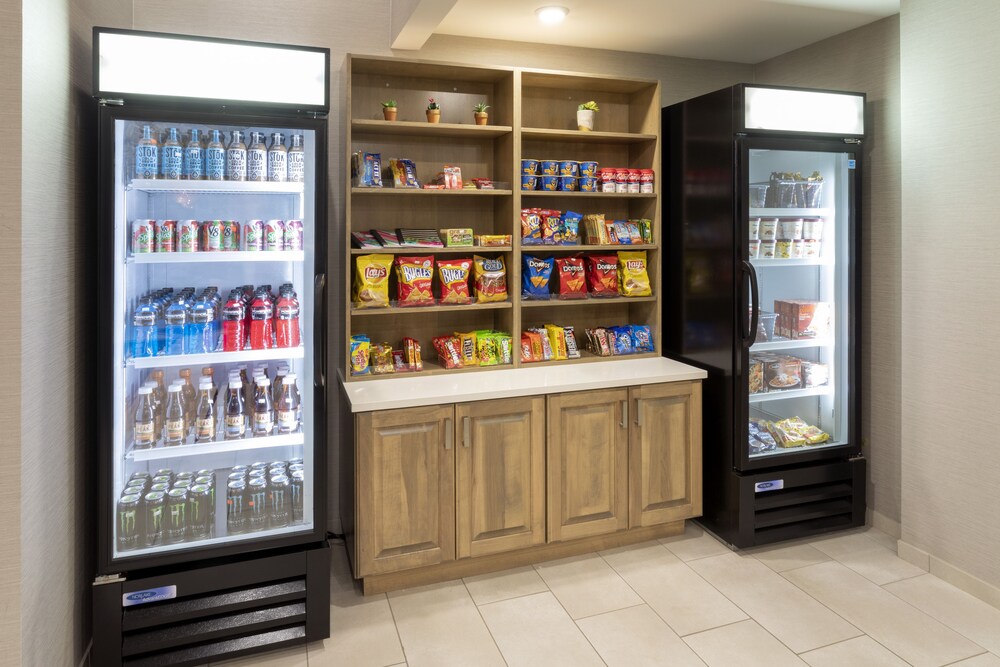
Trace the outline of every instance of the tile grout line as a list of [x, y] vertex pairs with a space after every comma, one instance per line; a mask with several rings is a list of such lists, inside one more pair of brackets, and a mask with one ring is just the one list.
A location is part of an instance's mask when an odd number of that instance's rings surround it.
[[390, 611], [390, 615], [392, 619], [394, 629], [396, 632], [397, 638], [404, 658], [403, 662], [408, 665], [409, 664], [409, 660], [407, 656], [405, 644], [399, 631], [398, 624], [393, 607], [387, 593], [381, 594], [384, 596]]
[[623, 607], [587, 615], [576, 618], [571, 617], [574, 622], [590, 619], [597, 618], [597, 617], [643, 606], [648, 606], [646, 602], [640, 597], [641, 602]]
[[978, 657], [984, 655], [991, 653], [988, 651], [984, 651], [984, 653], [980, 653], [973, 656], [971, 656], [957, 660], [942, 666], [943, 667], [950, 667], [961, 663], [967, 660]]
[[[507, 659], [499, 645], [488, 623], [486, 622], [479, 605], [475, 603], [475, 599], [472, 595], [464, 578], [460, 579], [477, 613], [493, 642], [504, 664], [509, 666]], [[525, 596], [517, 596], [521, 598]]]
[[[532, 565], [537, 574], [549, 590], [548, 591], [556, 601], [570, 620], [573, 625], [584, 639], [591, 647], [598, 659], [607, 667], [609, 667], [601, 654], [593, 644], [589, 638], [566, 608], [541, 574], [538, 566], [543, 563], [536, 563]], [[609, 565], [597, 551], [589, 552], [606, 564], [610, 570], [616, 575], [629, 590], [632, 590], [628, 584], [618, 573], [615, 569]], [[636, 593], [640, 600], [643, 598]], [[582, 554], [583, 557], [588, 554]]]

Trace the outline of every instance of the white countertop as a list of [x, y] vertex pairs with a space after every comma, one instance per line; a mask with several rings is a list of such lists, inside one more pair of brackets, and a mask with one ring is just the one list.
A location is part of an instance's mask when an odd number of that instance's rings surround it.
[[619, 360], [555, 366], [526, 367], [470, 373], [443, 374], [419, 377], [396, 377], [367, 381], [343, 383], [353, 412], [362, 412], [524, 396], [702, 379], [708, 376], [704, 370], [666, 358], [654, 358]]

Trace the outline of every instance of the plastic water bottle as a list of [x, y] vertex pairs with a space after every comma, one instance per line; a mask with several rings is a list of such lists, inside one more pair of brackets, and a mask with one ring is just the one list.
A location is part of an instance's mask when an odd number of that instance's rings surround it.
[[180, 355], [185, 353], [185, 340], [186, 326], [188, 319], [188, 311], [186, 303], [182, 299], [178, 299], [167, 307], [165, 315], [165, 355]]
[[190, 317], [186, 324], [185, 354], [200, 354], [213, 352], [215, 347], [213, 335], [211, 302], [206, 297], [200, 297], [191, 308]]
[[157, 310], [151, 299], [145, 298], [140, 301], [134, 312], [133, 323], [132, 356], [136, 358], [157, 356], [158, 351]]

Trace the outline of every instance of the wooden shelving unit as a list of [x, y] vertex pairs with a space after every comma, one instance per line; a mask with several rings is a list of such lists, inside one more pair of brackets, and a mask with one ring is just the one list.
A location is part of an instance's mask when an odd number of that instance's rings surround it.
[[[364, 332], [375, 342], [389, 342], [395, 349], [405, 335], [421, 341], [427, 375], [452, 372], [437, 366], [431, 338], [452, 332], [491, 329], [510, 332], [514, 340], [514, 368], [540, 365], [521, 364], [518, 353], [521, 331], [548, 323], [574, 326], [580, 346], [584, 347], [586, 327], [644, 323], [652, 328], [656, 357], [661, 349], [660, 212], [660, 91], [658, 82], [533, 69], [474, 66], [370, 56], [347, 55], [345, 70], [348, 115], [345, 161], [358, 149], [381, 154], [384, 163], [395, 157], [414, 159], [420, 180], [432, 178], [445, 164], [461, 166], [463, 178], [490, 177], [499, 189], [488, 191], [451, 191], [353, 188], [347, 168], [345, 207], [344, 283], [351, 286], [357, 256], [377, 253], [425, 255], [502, 257], [506, 263], [509, 301], [502, 304], [353, 310], [348, 293], [344, 303], [343, 378], [350, 380], [415, 377], [420, 374], [350, 376], [349, 336]], [[613, 253], [622, 250], [645, 250], [653, 289], [653, 297], [523, 302], [520, 297], [522, 255], [561, 256], [577, 253]], [[633, 246], [522, 246], [520, 242], [520, 209], [551, 208], [603, 214], [610, 219], [648, 218], [653, 221], [653, 243]], [[521, 158], [592, 160], [605, 167], [654, 168], [657, 180], [653, 194], [618, 194], [519, 190]], [[511, 247], [352, 249], [349, 232], [402, 227], [426, 228], [471, 227], [476, 234], [511, 234]], [[601, 105], [595, 132], [576, 130], [576, 106], [593, 98]], [[489, 126], [475, 126], [471, 107], [482, 100], [490, 105]], [[441, 124], [426, 123], [423, 112], [430, 96], [442, 105]], [[398, 121], [383, 121], [380, 102], [391, 97], [399, 106]], [[608, 360], [585, 352], [582, 358], [553, 364]], [[461, 369], [463, 373], [508, 368]], [[390, 297], [395, 298], [395, 277], [390, 282]]]

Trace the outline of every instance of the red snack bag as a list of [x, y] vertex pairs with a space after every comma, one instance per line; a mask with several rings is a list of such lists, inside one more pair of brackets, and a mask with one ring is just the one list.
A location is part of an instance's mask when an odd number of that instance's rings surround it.
[[396, 268], [398, 283], [398, 307], [435, 305], [432, 290], [434, 256], [409, 257], [399, 256], [396, 260]]
[[437, 263], [441, 287], [440, 304], [467, 304], [471, 302], [468, 280], [472, 266], [472, 260], [467, 258], [463, 259], [447, 259], [441, 258]]
[[584, 262], [581, 256], [556, 258], [556, 271], [559, 285], [558, 298], [565, 299], [587, 298], [587, 293], [584, 268]]
[[586, 267], [586, 277], [591, 297], [618, 297], [618, 257], [614, 255], [593, 255], [585, 257]]
[[432, 343], [438, 353], [440, 359], [443, 366], [449, 369], [462, 367], [462, 357], [459, 339], [451, 336], [442, 336], [432, 339]]

